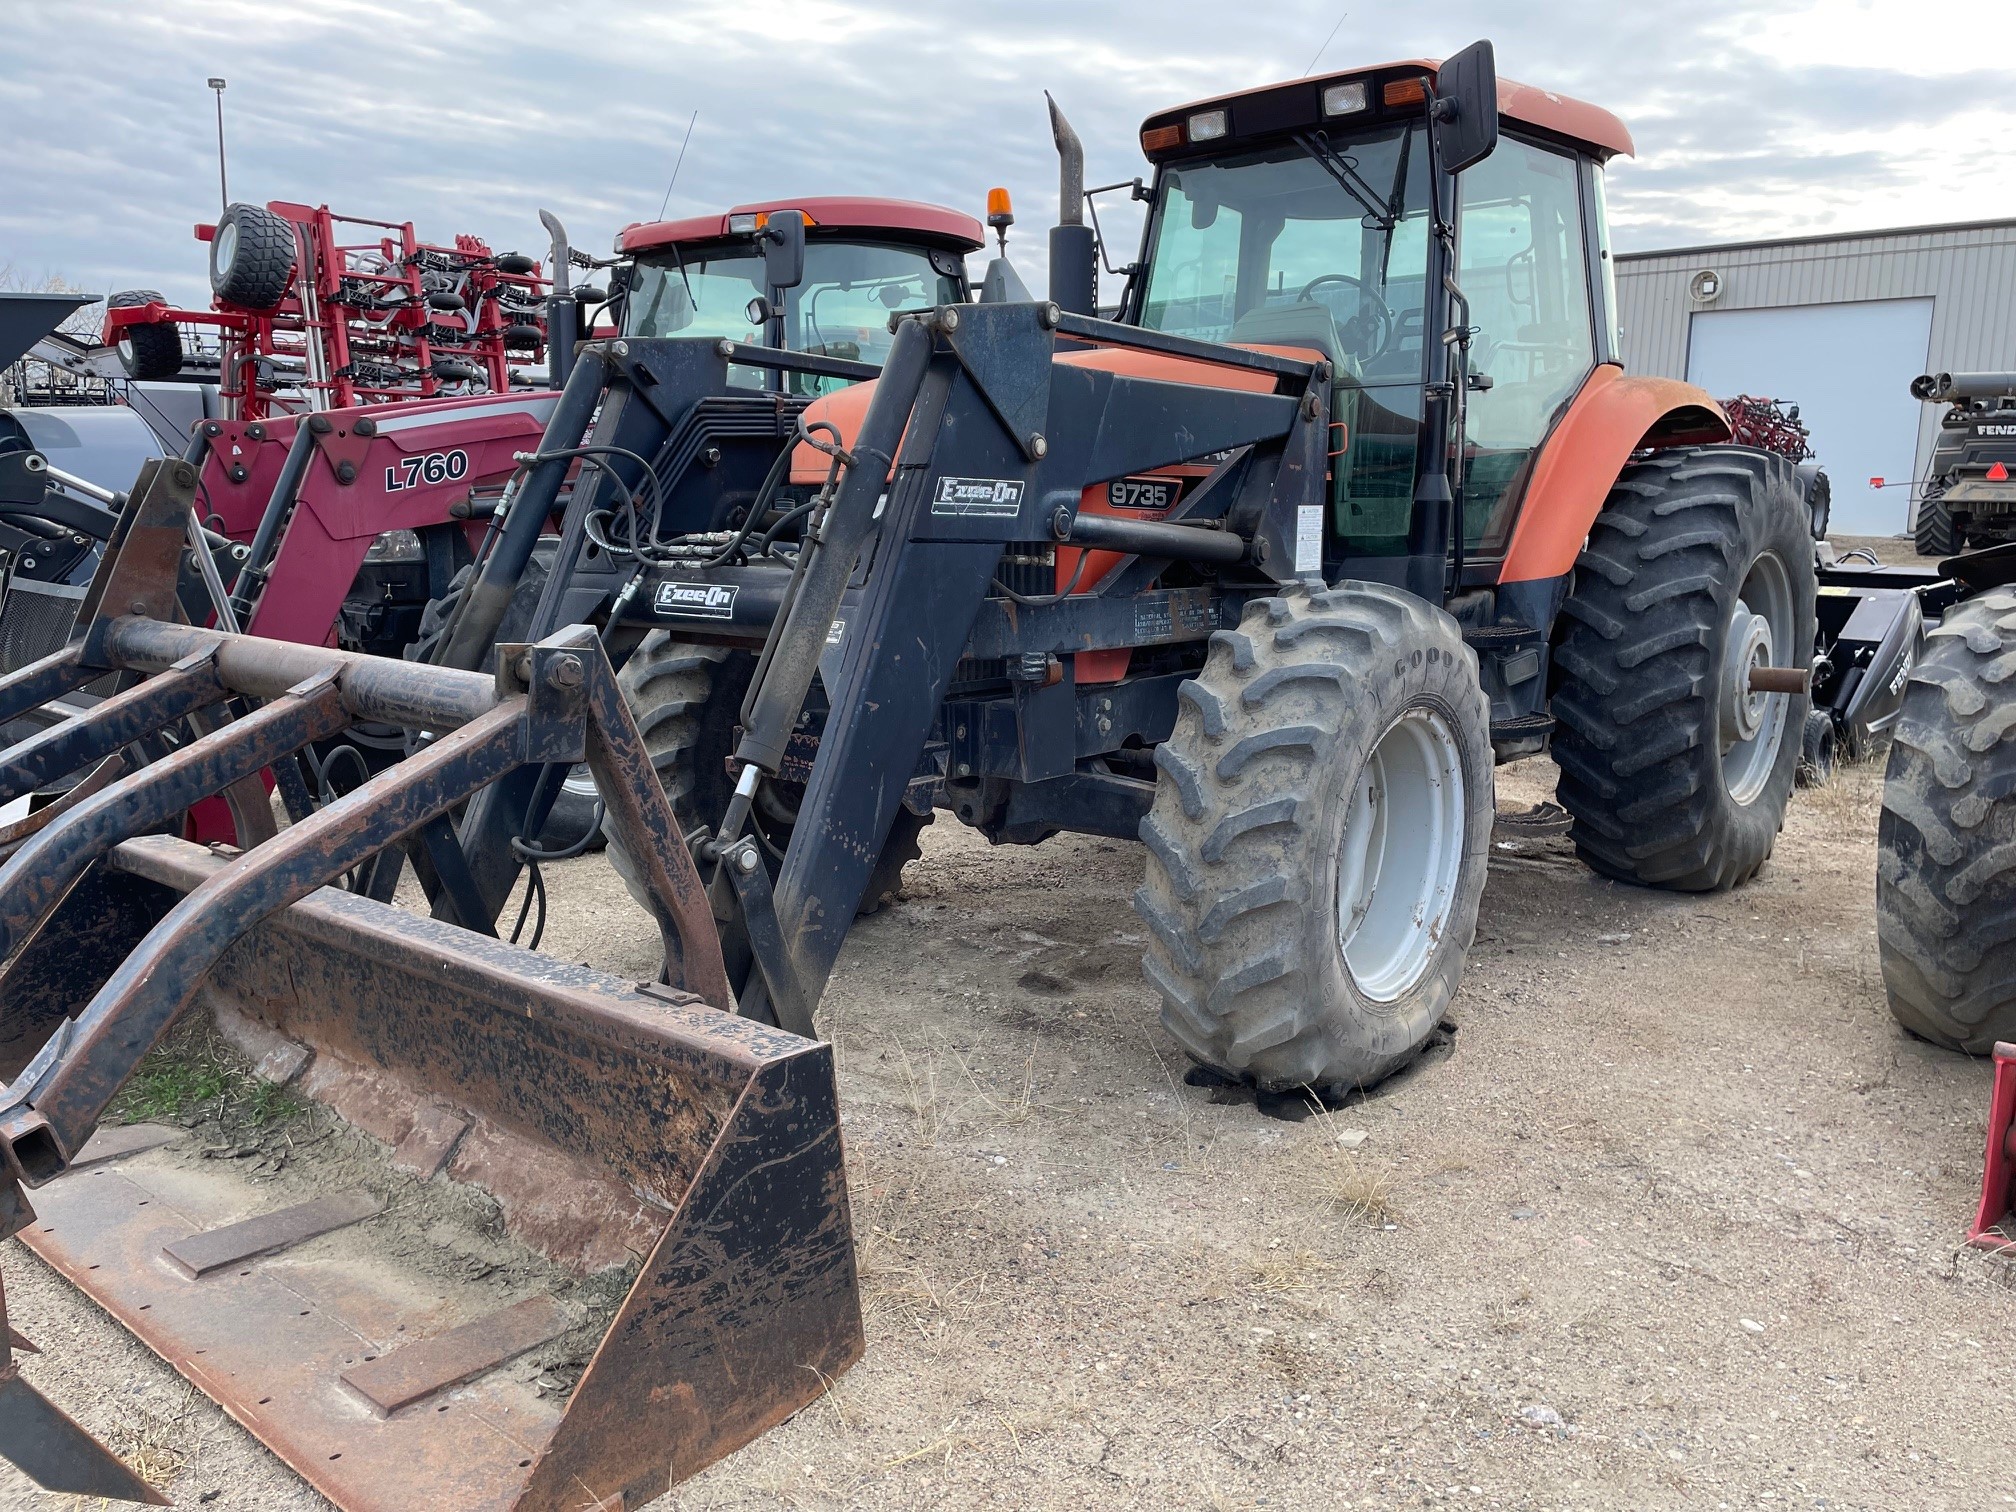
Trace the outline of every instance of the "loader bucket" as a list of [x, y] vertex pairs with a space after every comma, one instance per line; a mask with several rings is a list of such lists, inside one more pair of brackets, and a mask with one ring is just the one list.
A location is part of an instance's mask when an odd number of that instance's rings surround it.
[[2016, 1252], [2016, 1044], [1997, 1043], [1993, 1056], [1994, 1071], [1981, 1202], [1968, 1236], [1969, 1243], [1978, 1247]]
[[[194, 470], [164, 463], [144, 482], [67, 651], [0, 681], [0, 714], [56, 684], [120, 670], [131, 687], [0, 757], [0, 792], [90, 766], [96, 783], [0, 841], [0, 1235], [16, 1234], [342, 1508], [625, 1508], [639, 1505], [811, 1402], [864, 1348], [829, 1046], [722, 1012], [732, 999], [706, 898], [596, 639], [581, 627], [501, 653], [496, 678], [169, 624], [147, 616], [190, 492]], [[453, 809], [516, 766], [588, 761], [630, 853], [645, 858], [666, 950], [666, 983], [628, 983], [336, 885], [402, 845], [440, 903], [458, 891]], [[433, 733], [417, 753], [247, 850], [197, 846], [155, 831], [197, 798], [230, 791], [314, 740], [361, 719]], [[115, 1121], [114, 1096], [177, 1023], [221, 1041], [266, 1110], [252, 1126]], [[0, 1412], [0, 1452], [49, 1485], [132, 1497], [116, 1461], [51, 1410]], [[123, 753], [180, 720], [185, 739], [145, 764]], [[0, 1410], [30, 1404], [10, 1356], [0, 1352]]]

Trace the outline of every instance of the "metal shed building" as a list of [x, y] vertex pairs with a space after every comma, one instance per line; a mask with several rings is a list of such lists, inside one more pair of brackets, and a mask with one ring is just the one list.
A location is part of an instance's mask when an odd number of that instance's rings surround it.
[[1624, 356], [1631, 371], [1689, 379], [1721, 398], [1746, 393], [1798, 403], [1834, 487], [1834, 529], [1851, 533], [1894, 534], [1908, 530], [1914, 481], [1923, 479], [1942, 409], [1909, 398], [1907, 382], [1922, 371], [2016, 370], [2016, 219], [1625, 253], [1616, 259]]

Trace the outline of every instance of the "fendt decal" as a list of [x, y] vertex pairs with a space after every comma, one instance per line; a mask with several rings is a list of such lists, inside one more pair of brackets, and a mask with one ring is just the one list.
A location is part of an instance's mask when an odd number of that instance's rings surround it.
[[385, 469], [385, 492], [390, 493], [425, 486], [435, 486], [464, 479], [469, 470], [469, 457], [465, 450], [457, 448], [407, 457]]

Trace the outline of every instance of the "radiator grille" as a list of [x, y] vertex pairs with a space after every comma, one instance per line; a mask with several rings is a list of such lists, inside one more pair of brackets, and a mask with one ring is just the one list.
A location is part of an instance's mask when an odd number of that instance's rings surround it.
[[[47, 583], [15, 577], [8, 583], [4, 600], [0, 600], [0, 673], [12, 673], [63, 648], [69, 638], [80, 603], [86, 595], [87, 587]], [[100, 697], [112, 692], [117, 675], [107, 675], [84, 690]]]

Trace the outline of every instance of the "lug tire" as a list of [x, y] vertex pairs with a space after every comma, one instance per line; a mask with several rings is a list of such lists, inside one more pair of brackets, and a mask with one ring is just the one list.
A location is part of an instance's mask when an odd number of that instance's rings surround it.
[[1880, 960], [1891, 1013], [1907, 1030], [1934, 1043], [1972, 1054], [1989, 1054], [1998, 1040], [2016, 1040], [2016, 738], [2016, 685], [2006, 681], [2016, 661], [2016, 590], [1998, 587], [1948, 612], [1942, 624], [1928, 632], [1924, 656], [1912, 670], [1893, 737], [1878, 828], [1877, 918]]
[[[118, 358], [129, 379], [143, 382], [169, 379], [180, 373], [184, 362], [184, 352], [178, 328], [171, 321], [125, 327], [116, 348]], [[108, 308], [133, 308], [166, 301], [158, 291], [140, 289], [117, 292], [107, 297]]]
[[1562, 774], [1557, 797], [1575, 819], [1572, 838], [1585, 864], [1611, 878], [1678, 891], [1723, 891], [1751, 879], [1771, 855], [1795, 778], [1809, 696], [1772, 695], [1763, 716], [1775, 733], [1733, 788], [1720, 743], [1723, 679], [1735, 675], [1727, 630], [1745, 585], [1768, 577], [1779, 606], [1771, 651], [1778, 664], [1805, 664], [1815, 644], [1815, 577], [1806, 510], [1788, 458], [1747, 448], [1707, 447], [1668, 450], [1626, 466], [1591, 529], [1556, 626], [1553, 750]]
[[[674, 640], [666, 631], [653, 631], [630, 657], [617, 677], [682, 834], [720, 818], [732, 790], [727, 764], [733, 750], [737, 715], [754, 670], [755, 659], [750, 653]], [[900, 894], [903, 868], [921, 854], [918, 838], [930, 819], [901, 806], [857, 909], [857, 918], [874, 914]], [[795, 816], [795, 785], [773, 783], [753, 818], [773, 880]], [[619, 839], [604, 826], [608, 857], [634, 898], [643, 904], [647, 897], [636, 869]]]
[[220, 303], [255, 311], [268, 311], [280, 304], [291, 288], [298, 249], [293, 224], [261, 206], [238, 202], [228, 207], [219, 219], [211, 242], [210, 285]]
[[1945, 484], [1935, 483], [1928, 486], [1920, 502], [1913, 529], [1916, 551], [1921, 557], [1944, 558], [1957, 554], [1962, 548], [1962, 537], [1944, 500]]
[[1839, 743], [1832, 715], [1823, 709], [1812, 709], [1807, 713], [1802, 734], [1800, 758], [1796, 774], [1796, 785], [1803, 787], [1825, 786], [1834, 776], [1839, 760]]
[[[1494, 809], [1488, 705], [1479, 685], [1476, 660], [1454, 620], [1436, 606], [1387, 586], [1351, 583], [1325, 590], [1298, 585], [1247, 605], [1237, 630], [1214, 633], [1203, 670], [1180, 688], [1176, 729], [1155, 754], [1159, 773], [1153, 806], [1140, 827], [1148, 858], [1135, 905], [1150, 931], [1143, 970], [1162, 998], [1162, 1022], [1192, 1059], [1271, 1092], [1307, 1088], [1330, 1094], [1378, 1082], [1413, 1058], [1447, 1010], [1474, 935]], [[1419, 787], [1447, 798], [1441, 846], [1422, 840], [1449, 884], [1439, 894], [1443, 914], [1416, 938], [1417, 962], [1381, 1001], [1363, 990], [1346, 956], [1338, 901], [1349, 827], [1377, 751], [1409, 721], [1438, 722], [1462, 784]], [[1397, 785], [1380, 799], [1388, 813], [1404, 813]]]

